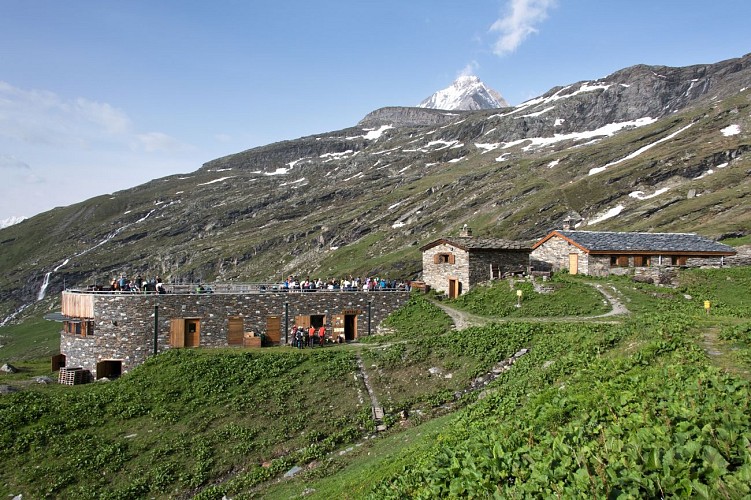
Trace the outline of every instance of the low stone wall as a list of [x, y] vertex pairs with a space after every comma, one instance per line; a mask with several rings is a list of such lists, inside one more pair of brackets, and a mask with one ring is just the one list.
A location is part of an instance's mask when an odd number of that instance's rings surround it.
[[[285, 342], [285, 315], [289, 321], [286, 326], [291, 327], [297, 315], [329, 315], [342, 314], [355, 315], [358, 336], [367, 336], [369, 319], [372, 332], [391, 313], [407, 302], [410, 292], [335, 292], [173, 295], [107, 294], [90, 294], [94, 304], [94, 335], [83, 337], [62, 332], [60, 350], [66, 357], [66, 366], [88, 369], [95, 373], [97, 362], [104, 360], [121, 360], [123, 373], [144, 362], [154, 351], [154, 338], [156, 333], [157, 353], [170, 348], [170, 325], [173, 318], [200, 318], [200, 347], [223, 347], [228, 345], [228, 325], [230, 317], [243, 317], [243, 330], [266, 334], [266, 319], [270, 316], [281, 316], [281, 345]], [[158, 315], [155, 329], [155, 309]], [[372, 317], [368, 317], [369, 309]]]

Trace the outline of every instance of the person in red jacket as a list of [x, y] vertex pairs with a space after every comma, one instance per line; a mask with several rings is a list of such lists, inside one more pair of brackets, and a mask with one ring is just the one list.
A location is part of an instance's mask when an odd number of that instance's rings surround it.
[[325, 326], [323, 325], [319, 327], [318, 332], [320, 346], [323, 347], [325, 342]]
[[308, 332], [309, 336], [309, 345], [311, 348], [314, 347], [315, 343], [316, 330], [314, 326], [310, 325]]

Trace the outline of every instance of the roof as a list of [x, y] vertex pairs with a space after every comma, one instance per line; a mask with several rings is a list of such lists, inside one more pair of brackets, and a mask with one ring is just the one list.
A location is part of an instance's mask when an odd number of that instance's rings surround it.
[[631, 253], [651, 252], [658, 253], [702, 254], [713, 255], [735, 255], [736, 251], [733, 248], [710, 239], [693, 233], [657, 233], [635, 232], [606, 232], [555, 230], [534, 245], [533, 249], [538, 247], [551, 238], [557, 236], [564, 239], [588, 253], [610, 253], [614, 252]]
[[441, 244], [446, 244], [454, 246], [466, 251], [479, 250], [521, 251], [524, 252], [530, 252], [532, 248], [530, 244], [523, 242], [494, 238], [472, 237], [445, 237], [432, 241], [419, 249], [423, 252], [431, 248]]

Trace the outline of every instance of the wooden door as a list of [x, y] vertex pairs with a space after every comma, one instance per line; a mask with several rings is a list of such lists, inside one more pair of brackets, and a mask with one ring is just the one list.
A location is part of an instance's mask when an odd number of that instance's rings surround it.
[[229, 317], [228, 320], [228, 345], [243, 345], [244, 321], [242, 317]]
[[569, 256], [569, 274], [574, 275], [578, 274], [578, 254], [576, 253], [570, 253]]
[[267, 316], [266, 321], [266, 337], [269, 342], [275, 344], [279, 344], [281, 337], [281, 316]]
[[357, 315], [348, 315], [350, 314], [344, 316], [344, 328], [345, 340], [353, 340], [358, 337], [357, 326]]
[[185, 342], [184, 340], [185, 347], [198, 347], [200, 344], [200, 319], [186, 319], [185, 324]]
[[300, 316], [295, 316], [295, 325], [296, 325], [303, 328], [307, 330], [310, 326], [310, 316], [306, 315], [298, 315]]
[[173, 347], [185, 347], [185, 320], [182, 318], [172, 318], [170, 321], [170, 345]]

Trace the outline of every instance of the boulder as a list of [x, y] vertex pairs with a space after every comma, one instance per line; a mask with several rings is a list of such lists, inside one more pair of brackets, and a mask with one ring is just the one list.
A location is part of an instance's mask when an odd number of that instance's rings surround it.
[[7, 363], [1, 366], [0, 368], [0, 372], [8, 373], [12, 374], [18, 372], [18, 369], [11, 365]]

